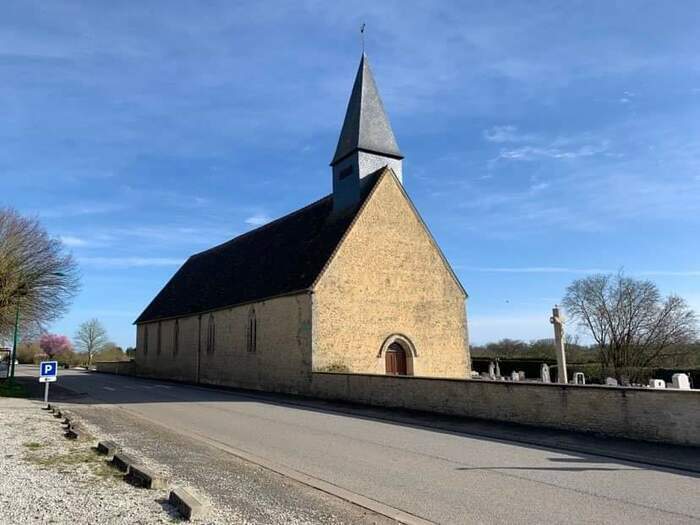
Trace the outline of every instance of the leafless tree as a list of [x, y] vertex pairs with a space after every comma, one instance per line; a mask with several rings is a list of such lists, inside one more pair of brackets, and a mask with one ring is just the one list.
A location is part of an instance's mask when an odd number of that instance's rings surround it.
[[74, 343], [78, 351], [87, 353], [88, 361], [88, 366], [91, 365], [95, 354], [104, 349], [109, 342], [106, 331], [98, 319], [94, 318], [81, 324], [78, 329], [74, 338]]
[[677, 348], [695, 340], [698, 336], [696, 315], [682, 298], [673, 295], [663, 298], [655, 284], [647, 280], [636, 280], [620, 274], [594, 275], [574, 281], [567, 289], [563, 304], [569, 316], [590, 334], [596, 343], [603, 366], [617, 377], [626, 376], [634, 380], [640, 368], [654, 366]]
[[14, 210], [0, 208], [0, 339], [8, 339], [14, 327], [16, 311], [19, 309], [21, 325], [24, 333], [42, 331], [44, 325], [60, 317], [65, 311], [79, 288], [79, 282], [77, 265], [71, 255], [67, 253], [61, 241], [50, 237], [37, 219], [22, 217]]

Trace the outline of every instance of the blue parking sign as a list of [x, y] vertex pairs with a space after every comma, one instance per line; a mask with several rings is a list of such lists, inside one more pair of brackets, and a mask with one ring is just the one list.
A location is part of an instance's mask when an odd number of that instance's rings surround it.
[[40, 377], [56, 377], [57, 375], [58, 364], [57, 361], [45, 361], [40, 363]]

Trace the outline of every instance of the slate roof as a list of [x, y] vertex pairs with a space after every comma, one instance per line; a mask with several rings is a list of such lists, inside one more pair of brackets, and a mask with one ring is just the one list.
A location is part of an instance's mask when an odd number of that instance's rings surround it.
[[364, 178], [362, 197], [357, 206], [338, 215], [333, 213], [332, 194], [290, 214], [208, 250], [191, 256], [145, 309], [134, 323], [139, 323], [193, 314], [227, 307], [309, 289], [323, 269], [384, 169]]
[[386, 114], [366, 55], [363, 53], [354, 83], [336, 150], [331, 165], [335, 164], [356, 150], [366, 151], [400, 159], [403, 158]]

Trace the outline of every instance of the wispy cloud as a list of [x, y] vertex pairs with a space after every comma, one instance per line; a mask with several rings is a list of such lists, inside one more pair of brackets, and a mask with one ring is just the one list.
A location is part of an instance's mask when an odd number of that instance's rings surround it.
[[59, 236], [62, 243], [69, 247], [80, 247], [85, 246], [89, 244], [86, 240], [75, 236], [66, 235], [64, 236]]
[[272, 218], [265, 214], [256, 214], [245, 219], [245, 223], [251, 226], [255, 226], [255, 227], [264, 225], [273, 220]]
[[608, 149], [606, 144], [587, 144], [581, 146], [570, 148], [558, 147], [553, 145], [543, 146], [532, 146], [530, 145], [512, 149], [502, 149], [497, 157], [500, 159], [518, 161], [532, 161], [545, 158], [571, 160], [583, 157], [590, 157], [604, 152]]
[[528, 142], [537, 138], [537, 136], [533, 134], [519, 132], [517, 126], [511, 125], [497, 125], [483, 131], [483, 138], [489, 142], [498, 143], [509, 143]]
[[81, 257], [77, 259], [79, 263], [86, 265], [104, 268], [123, 268], [146, 267], [179, 266], [184, 262], [183, 259], [177, 258], [151, 257]]
[[34, 211], [43, 218], [52, 218], [71, 217], [87, 215], [104, 214], [124, 210], [127, 206], [122, 203], [103, 203], [96, 202], [92, 203], [77, 203], [57, 206], [53, 208], [46, 208]]

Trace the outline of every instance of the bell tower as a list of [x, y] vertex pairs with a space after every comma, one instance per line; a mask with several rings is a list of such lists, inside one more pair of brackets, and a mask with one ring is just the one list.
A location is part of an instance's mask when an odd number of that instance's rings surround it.
[[353, 206], [359, 201], [364, 177], [387, 165], [392, 169], [400, 181], [402, 181], [402, 155], [399, 149], [376, 86], [368, 61], [367, 56], [363, 53], [354, 83], [338, 143], [332, 162], [334, 211], [339, 211]]

